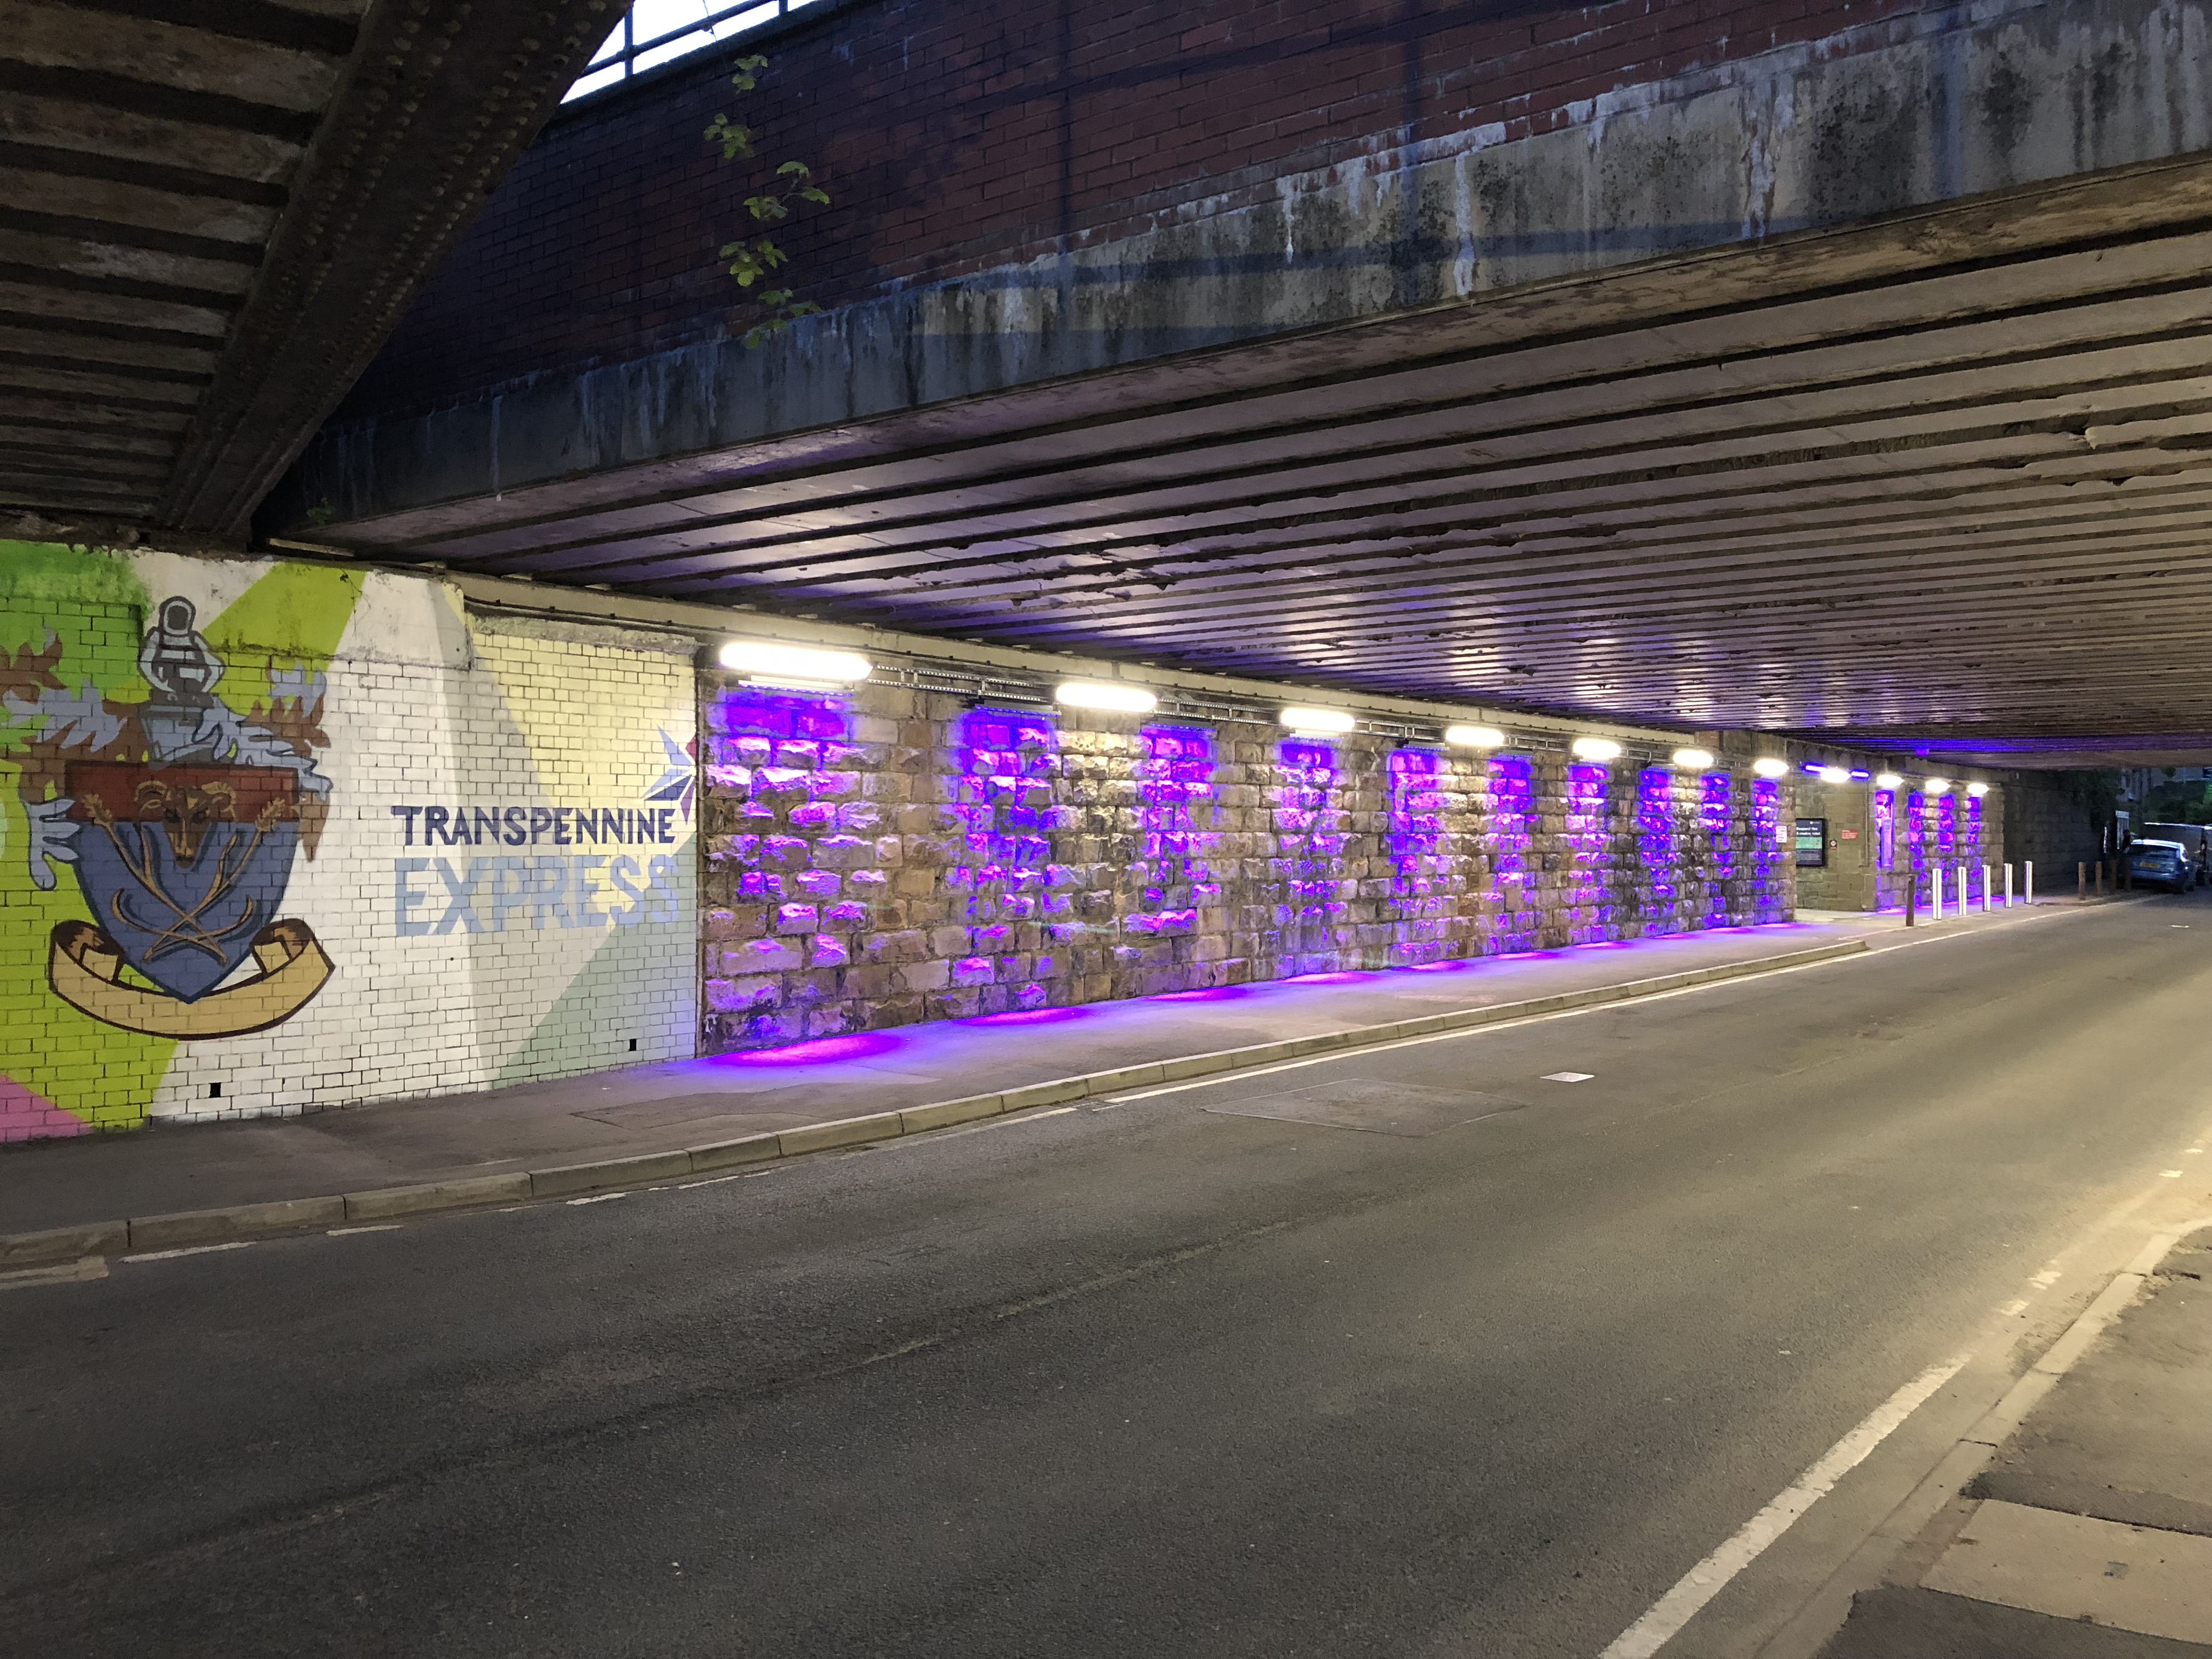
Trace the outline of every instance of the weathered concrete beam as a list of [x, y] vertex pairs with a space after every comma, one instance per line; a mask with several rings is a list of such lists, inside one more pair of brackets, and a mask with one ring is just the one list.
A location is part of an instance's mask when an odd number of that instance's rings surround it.
[[384, 546], [467, 524], [759, 476], [792, 464], [872, 456], [1465, 350], [1896, 276], [2197, 221], [2212, 212], [2212, 108], [2203, 94], [2212, 51], [2212, 0], [2070, 1], [1935, 9], [1594, 101], [1577, 126], [1510, 142], [1486, 129], [1283, 180], [1276, 201], [1221, 212], [1194, 206], [1180, 222], [1130, 239], [897, 294], [811, 319], [754, 350], [726, 338], [599, 368], [519, 381], [448, 411], [325, 431], [270, 508], [266, 522]]
[[198, 402], [177, 464], [150, 516], [162, 527], [220, 537], [235, 535], [390, 333], [420, 283], [459, 240], [621, 13], [617, 0], [538, 0], [523, 6], [441, 7], [429, 0], [388, 0], [368, 9], [355, 49], [310, 144], [211, 384]]

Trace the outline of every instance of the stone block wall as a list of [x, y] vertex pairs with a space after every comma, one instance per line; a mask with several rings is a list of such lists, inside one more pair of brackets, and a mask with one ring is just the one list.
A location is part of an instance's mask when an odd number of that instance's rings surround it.
[[759, 690], [710, 673], [702, 690], [702, 1048], [763, 1048], [885, 1025], [1211, 988], [1257, 980], [1392, 967], [1788, 918], [1796, 902], [1789, 787], [1731, 774], [1682, 775], [1658, 766], [1571, 764], [1560, 749], [1479, 755], [1366, 735], [1306, 739], [1254, 720], [1207, 722], [973, 706], [957, 697], [873, 683], [845, 697]]

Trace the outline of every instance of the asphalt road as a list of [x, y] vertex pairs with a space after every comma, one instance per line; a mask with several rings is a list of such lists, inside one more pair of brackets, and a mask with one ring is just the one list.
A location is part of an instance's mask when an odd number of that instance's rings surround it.
[[2116, 905], [1655, 1000], [942, 1134], [709, 1184], [112, 1266], [108, 1278], [0, 1294], [0, 1651], [28, 1655], [805, 1655], [992, 1656], [1592, 1655], [1856, 1422], [2200, 1128], [2212, 980], [2212, 899]]

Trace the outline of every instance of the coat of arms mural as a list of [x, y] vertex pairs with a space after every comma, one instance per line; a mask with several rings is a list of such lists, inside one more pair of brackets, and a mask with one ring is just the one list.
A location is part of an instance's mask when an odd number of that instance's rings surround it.
[[142, 703], [102, 699], [74, 726], [53, 726], [51, 742], [24, 755], [21, 790], [32, 834], [31, 877], [40, 888], [53, 888], [58, 866], [71, 866], [92, 917], [54, 925], [46, 969], [54, 993], [89, 1017], [127, 1030], [181, 1040], [236, 1036], [281, 1024], [300, 1010], [329, 980], [332, 964], [306, 922], [280, 915], [296, 856], [313, 857], [331, 789], [315, 762], [329, 739], [321, 730], [322, 676], [271, 674], [272, 695], [243, 716], [216, 695], [228, 666], [197, 629], [194, 605], [173, 596], [156, 605], [137, 661], [149, 695]]

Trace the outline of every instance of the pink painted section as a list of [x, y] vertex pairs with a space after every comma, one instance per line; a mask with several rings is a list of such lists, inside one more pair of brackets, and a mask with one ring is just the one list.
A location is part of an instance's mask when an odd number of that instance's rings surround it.
[[88, 1133], [89, 1125], [4, 1075], [0, 1075], [0, 1142], [77, 1135]]

